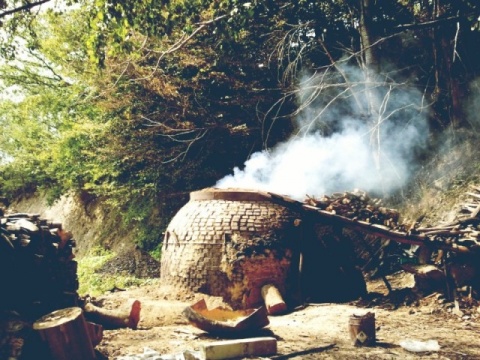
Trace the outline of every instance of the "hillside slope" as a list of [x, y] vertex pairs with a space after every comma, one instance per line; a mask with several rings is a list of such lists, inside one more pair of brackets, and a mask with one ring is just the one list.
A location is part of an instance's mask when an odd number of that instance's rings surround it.
[[[63, 227], [72, 232], [77, 245], [75, 253], [79, 257], [86, 255], [93, 247], [98, 246], [102, 243], [106, 246], [114, 241], [116, 248], [127, 247], [131, 247], [128, 233], [119, 234], [115, 229], [115, 217], [104, 210], [100, 204], [96, 203], [90, 204], [86, 206], [80, 197], [70, 194], [63, 196], [53, 204], [49, 205], [45, 197], [40, 195], [35, 195], [19, 199], [13, 202], [10, 206], [9, 210], [13, 212], [18, 212], [37, 213], [48, 220], [62, 223]], [[105, 238], [106, 233], [111, 234]], [[106, 239], [101, 242], [100, 239]]]

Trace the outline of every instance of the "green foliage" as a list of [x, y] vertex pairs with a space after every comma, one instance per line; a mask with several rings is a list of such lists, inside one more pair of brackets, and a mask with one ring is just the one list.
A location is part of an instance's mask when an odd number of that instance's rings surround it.
[[156, 260], [159, 261], [161, 260], [162, 248], [162, 244], [158, 244], [153, 250], [149, 251], [150, 256]]
[[130, 38], [134, 33], [139, 33], [149, 37], [157, 37], [168, 36], [179, 29], [187, 30], [202, 19], [202, 14], [209, 9], [209, 2], [201, 0], [148, 0], [136, 1], [96, 0], [90, 10], [90, 27], [92, 31], [87, 43], [91, 60], [103, 68], [106, 54], [118, 54], [124, 52], [131, 52], [132, 46]]
[[167, 224], [156, 223], [152, 218], [156, 212], [155, 207], [157, 204], [155, 193], [151, 192], [144, 192], [143, 195], [137, 196], [130, 196], [130, 200], [122, 205], [122, 228], [127, 229], [133, 228], [136, 230], [134, 242], [143, 250], [150, 251], [155, 249], [160, 244], [163, 228], [164, 230]]
[[116, 287], [121, 288], [126, 288], [134, 286], [138, 286], [149, 283], [157, 280], [151, 279], [139, 279], [129, 275], [119, 274], [112, 275], [98, 272], [102, 266], [110, 260], [115, 257], [115, 253], [106, 250], [99, 247], [97, 247], [92, 250], [90, 255], [86, 256], [79, 260], [77, 273], [79, 281], [79, 288], [78, 292], [82, 296], [88, 295], [93, 296], [98, 296]]
[[[4, 161], [0, 166], [0, 194], [13, 197], [36, 189], [46, 192], [52, 202], [67, 191], [85, 192], [103, 199], [121, 214], [121, 228], [135, 230], [135, 243], [143, 249], [159, 254], [162, 232], [172, 215], [187, 199], [189, 191], [212, 185], [234, 167], [241, 165], [252, 152], [274, 145], [288, 136], [292, 129], [291, 116], [297, 109], [291, 91], [302, 70], [324, 72], [327, 67], [349, 54], [353, 65], [362, 57], [358, 29], [360, 10], [359, 1], [251, 1], [156, 0], [124, 1], [95, 0], [67, 12], [47, 11], [34, 18], [27, 15], [23, 21], [6, 22], [5, 30], [15, 28], [15, 34], [2, 48], [5, 61], [0, 65], [1, 89], [9, 97], [0, 103], [0, 154]], [[448, 97], [452, 88], [448, 82], [434, 90], [430, 80], [439, 78], [432, 68], [434, 52], [450, 55], [457, 51], [459, 56], [451, 69], [436, 69], [463, 81], [478, 71], [478, 38], [463, 24], [454, 50], [452, 46], [456, 28], [454, 23], [436, 28], [436, 37], [431, 36], [433, 30], [414, 29], [409, 33], [396, 33], [399, 25], [432, 20], [431, 2], [389, 1], [375, 3], [372, 31], [382, 55], [384, 69], [392, 78], [391, 63], [403, 69], [402, 78], [411, 78], [429, 95]], [[468, 20], [468, 26], [478, 18], [478, 8], [467, 1], [442, 2], [442, 16], [460, 15]], [[14, 61], [15, 49], [21, 45], [24, 49], [21, 57]], [[446, 100], [440, 107], [446, 114], [450, 109]], [[433, 42], [443, 36], [444, 49]], [[340, 76], [330, 78], [341, 81]]]

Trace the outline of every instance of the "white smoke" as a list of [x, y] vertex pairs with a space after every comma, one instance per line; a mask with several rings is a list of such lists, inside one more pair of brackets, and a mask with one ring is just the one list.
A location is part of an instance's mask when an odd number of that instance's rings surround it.
[[469, 97], [466, 103], [466, 110], [467, 120], [473, 129], [478, 132], [480, 131], [480, 103], [479, 99], [480, 89], [480, 78], [475, 78], [477, 79], [472, 80], [469, 86]]
[[[382, 94], [378, 102], [385, 105], [380, 127], [380, 136], [372, 143], [372, 120], [353, 115], [363, 111], [358, 106], [358, 96], [354, 105], [352, 96], [348, 96], [326, 105], [332, 97], [330, 93], [325, 92], [308, 106], [296, 119], [298, 132], [287, 141], [278, 145], [269, 151], [256, 152], [246, 161], [243, 169], [235, 168], [231, 174], [218, 181], [216, 188], [238, 188], [262, 190], [287, 195], [302, 201], [306, 195], [315, 196], [358, 188], [367, 191], [381, 192], [386, 194], [398, 189], [404, 185], [414, 170], [415, 153], [425, 145], [428, 134], [427, 122], [423, 114], [419, 111], [421, 94], [415, 90], [389, 87], [385, 89], [377, 89], [376, 95]], [[299, 100], [311, 99], [312, 90], [301, 90]], [[314, 89], [311, 85], [312, 77], [309, 77], [309, 89]]]

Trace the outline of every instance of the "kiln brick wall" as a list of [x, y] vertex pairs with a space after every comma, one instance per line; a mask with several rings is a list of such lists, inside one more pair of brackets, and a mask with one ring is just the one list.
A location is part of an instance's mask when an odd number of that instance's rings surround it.
[[[291, 226], [298, 215], [286, 208], [268, 201], [237, 201], [217, 199], [208, 199], [204, 200], [190, 200], [173, 218], [166, 231], [162, 252], [161, 271], [161, 279], [162, 285], [167, 285], [179, 291], [183, 289], [231, 298], [231, 289], [241, 287], [243, 283], [250, 283], [244, 281], [242, 270], [237, 268], [233, 277], [231, 269], [232, 257], [241, 256], [232, 251], [232, 246], [241, 242], [243, 249], [257, 246], [256, 241], [268, 242], [275, 247], [275, 241], [284, 241], [278, 238], [270, 239], [269, 235], [273, 229], [281, 229]], [[272, 263], [268, 267], [273, 272], [277, 270], [278, 274], [272, 274], [272, 278], [284, 280], [289, 261], [258, 253], [247, 256], [250, 263], [255, 261], [255, 255], [264, 263], [270, 258]]]

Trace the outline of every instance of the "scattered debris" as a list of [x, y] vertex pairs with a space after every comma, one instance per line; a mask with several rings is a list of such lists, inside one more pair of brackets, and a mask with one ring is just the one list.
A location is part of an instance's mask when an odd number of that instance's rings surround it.
[[[477, 295], [471, 288], [480, 285], [479, 259], [480, 253], [480, 187], [468, 194], [472, 199], [461, 208], [461, 213], [454, 223], [425, 227], [399, 223], [399, 215], [396, 210], [383, 207], [379, 199], [370, 199], [365, 192], [356, 191], [335, 194], [317, 199], [310, 197], [302, 204], [277, 195], [275, 201], [296, 210], [291, 231], [306, 230], [309, 221], [316, 224], [315, 233], [321, 242], [329, 241], [336, 250], [339, 246], [337, 228], [361, 232], [368, 235], [401, 244], [412, 245], [412, 252], [426, 248], [425, 264], [403, 264], [402, 268], [415, 276], [415, 290], [409, 294], [393, 290], [386, 280], [390, 302], [396, 296], [406, 304], [419, 300], [410, 300], [409, 296], [437, 291], [446, 293], [446, 298], [434, 296], [428, 299], [432, 304], [432, 312], [443, 311], [451, 318], [468, 324], [477, 314], [478, 303], [470, 296]], [[64, 230], [61, 225], [46, 221], [37, 214], [15, 213], [1, 216], [0, 263], [4, 274], [13, 275], [1, 279], [3, 288], [12, 289], [12, 296], [0, 299], [3, 309], [19, 310], [26, 319], [31, 320], [40, 313], [78, 304], [76, 269], [72, 251], [75, 243], [70, 233]], [[183, 313], [192, 325], [213, 334], [234, 334], [261, 329], [270, 323], [266, 314], [281, 314], [287, 309], [281, 293], [263, 282], [258, 289], [266, 306], [236, 311], [224, 308], [208, 309], [204, 300], [186, 308]], [[272, 359], [282, 359], [294, 356], [301, 356], [300, 352], [276, 356], [276, 340], [272, 338], [254, 338], [205, 344], [199, 352], [184, 351], [178, 354], [162, 355], [146, 347], [143, 355], [116, 358], [120, 360], [154, 359], [165, 360], [226, 359], [233, 357], [271, 355]], [[86, 333], [93, 347], [101, 341], [103, 328], [136, 328], [140, 318], [140, 302], [135, 302], [128, 311], [101, 309], [91, 303], [81, 304], [85, 321]], [[350, 336], [355, 345], [375, 345], [375, 313], [366, 313], [367, 325], [361, 323], [364, 317], [357, 315], [349, 323]], [[405, 350], [414, 352], [439, 351], [440, 347], [435, 340], [426, 341], [406, 340], [399, 343]], [[24, 337], [9, 337], [9, 357], [14, 358], [21, 354]], [[252, 239], [242, 239], [228, 233], [222, 240], [222, 244], [232, 246], [245, 240], [244, 257]], [[452, 290], [459, 290], [466, 285], [469, 297], [449, 296]], [[319, 225], [315, 222], [318, 217], [333, 225], [333, 230]], [[301, 352], [307, 354], [331, 348], [336, 344], [326, 346]], [[270, 244], [262, 239], [261, 245], [267, 255]], [[312, 251], [307, 247], [301, 249], [304, 256], [308, 256]], [[378, 248], [368, 254], [373, 260], [378, 254]], [[17, 291], [11, 284], [22, 284], [25, 288]], [[75, 336], [77, 345], [83, 343], [82, 336]], [[294, 265], [303, 270], [302, 263], [303, 259]], [[379, 249], [385, 252], [389, 250], [388, 245]], [[245, 258], [237, 258], [235, 264]], [[112, 291], [124, 291], [115, 287]], [[10, 267], [16, 270], [11, 274]], [[56, 340], [61, 336], [53, 335]]]

